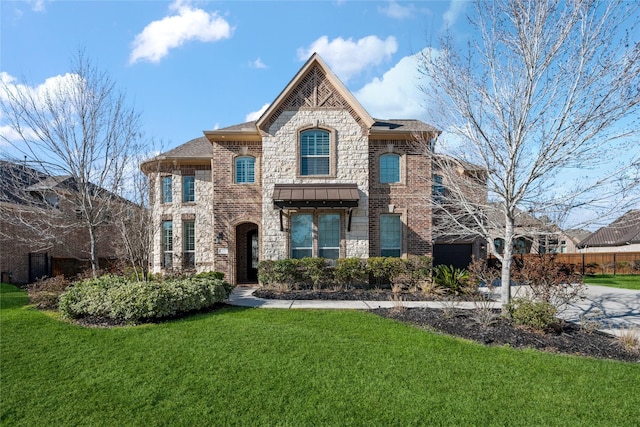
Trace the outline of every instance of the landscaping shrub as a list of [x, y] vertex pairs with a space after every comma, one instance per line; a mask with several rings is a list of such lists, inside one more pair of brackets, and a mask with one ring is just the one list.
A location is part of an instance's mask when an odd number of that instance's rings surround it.
[[274, 282], [282, 285], [286, 285], [288, 289], [299, 289], [302, 281], [302, 278], [300, 273], [299, 264], [300, 263], [298, 259], [283, 259], [275, 262], [273, 269], [273, 274]]
[[352, 257], [354, 258], [343, 258], [336, 260], [336, 265], [334, 271], [334, 276], [336, 284], [342, 287], [351, 288], [357, 286], [362, 286], [368, 284], [368, 274], [365, 262], [359, 258]]
[[407, 267], [404, 259], [396, 257], [373, 257], [368, 259], [367, 260], [367, 269], [376, 286], [380, 287], [384, 285], [400, 284], [401, 277], [407, 272]]
[[531, 327], [543, 331], [549, 330], [558, 323], [556, 318], [557, 310], [552, 304], [544, 301], [533, 301], [526, 299], [516, 299], [507, 305], [507, 310], [510, 316], [516, 324]]
[[40, 309], [58, 309], [58, 298], [72, 283], [62, 275], [46, 278], [38, 281], [28, 286], [27, 290], [30, 302]]
[[411, 256], [405, 260], [410, 281], [410, 286], [415, 287], [422, 282], [431, 280], [432, 270], [432, 258], [425, 256]]
[[563, 265], [555, 262], [554, 257], [541, 256], [523, 259], [521, 267], [515, 268], [512, 274], [513, 280], [520, 285], [527, 286], [529, 291], [528, 298], [533, 301], [539, 301], [548, 303], [552, 305], [560, 312], [564, 310], [568, 304], [573, 303], [584, 297], [585, 286], [580, 275], [567, 272]]
[[305, 257], [300, 260], [298, 264], [299, 265], [300, 277], [302, 284], [306, 288], [311, 287], [315, 290], [318, 290], [325, 286], [332, 284], [332, 272], [326, 259], [322, 258], [317, 258]]
[[437, 284], [442, 286], [457, 295], [469, 291], [469, 273], [464, 269], [459, 269], [452, 266], [443, 265], [439, 265], [434, 268], [434, 282]]
[[135, 322], [177, 316], [175, 315], [208, 308], [228, 297], [228, 288], [221, 279], [209, 277], [196, 277], [158, 281], [130, 282], [122, 277], [108, 275], [93, 279], [88, 279], [76, 284], [60, 296], [59, 306], [63, 316], [68, 318], [101, 317]]

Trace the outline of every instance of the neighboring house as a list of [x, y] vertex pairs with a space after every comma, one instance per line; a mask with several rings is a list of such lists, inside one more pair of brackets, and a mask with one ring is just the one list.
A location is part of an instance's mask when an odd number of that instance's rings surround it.
[[[524, 211], [517, 210], [515, 222], [514, 226], [515, 238], [513, 242], [513, 254], [550, 254], [571, 253], [575, 252], [575, 241], [573, 236], [580, 235], [581, 230], [574, 230], [570, 232], [566, 232], [546, 218], [539, 219]], [[503, 232], [504, 222], [498, 206], [494, 203], [489, 211], [488, 218], [490, 223], [494, 225], [493, 242], [495, 251], [501, 254], [504, 252], [504, 240], [501, 236]]]
[[430, 148], [440, 131], [418, 120], [381, 120], [372, 118], [321, 59], [314, 53], [258, 120], [212, 131], [205, 131], [204, 135], [144, 163], [141, 168], [149, 176], [151, 187], [150, 204], [158, 231], [154, 246], [153, 271], [187, 270], [224, 272], [231, 283], [256, 282], [258, 261], [308, 257], [340, 258], [353, 257], [432, 255], [432, 218], [429, 199], [432, 191]]
[[[70, 200], [76, 190], [72, 178], [64, 176], [51, 177], [25, 165], [4, 161], [0, 161], [0, 251], [0, 265], [1, 281], [22, 284], [32, 282], [38, 278], [58, 273], [73, 271], [81, 267], [89, 257], [90, 247], [86, 231], [78, 225], [77, 214]], [[98, 245], [100, 256], [106, 258], [114, 258], [115, 252], [112, 243], [114, 230], [104, 226], [99, 233]]]
[[631, 210], [624, 214], [609, 225], [599, 229], [581, 241], [578, 245], [578, 251], [584, 253], [607, 252], [640, 252], [640, 210]]

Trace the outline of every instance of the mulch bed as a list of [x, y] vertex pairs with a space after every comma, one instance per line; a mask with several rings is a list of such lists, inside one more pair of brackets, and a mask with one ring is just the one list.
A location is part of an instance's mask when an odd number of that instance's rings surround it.
[[[598, 331], [588, 331], [575, 324], [561, 321], [554, 330], [545, 332], [536, 331], [516, 325], [509, 319], [500, 317], [498, 310], [493, 311], [494, 319], [489, 325], [479, 319], [482, 312], [474, 310], [415, 308], [378, 308], [370, 311], [377, 315], [433, 331], [472, 340], [485, 345], [497, 346], [506, 345], [516, 348], [531, 348], [548, 352], [617, 360], [628, 362], [640, 362], [640, 350], [627, 348], [614, 336]], [[253, 293], [260, 298], [300, 300], [318, 299], [331, 300], [390, 300], [392, 296], [391, 290], [377, 289], [330, 291], [298, 291], [278, 292], [260, 288]], [[403, 300], [435, 300], [416, 293], [412, 295], [403, 294]]]
[[[267, 299], [304, 300], [323, 300], [376, 301], [390, 301], [395, 295], [388, 289], [375, 288], [367, 289], [352, 289], [332, 290], [328, 289], [316, 290], [299, 290], [279, 291], [270, 289], [260, 288], [253, 292], [254, 296]], [[399, 294], [403, 301], [468, 301], [478, 297], [472, 296], [449, 296], [427, 295], [421, 292], [416, 292], [406, 291]]]

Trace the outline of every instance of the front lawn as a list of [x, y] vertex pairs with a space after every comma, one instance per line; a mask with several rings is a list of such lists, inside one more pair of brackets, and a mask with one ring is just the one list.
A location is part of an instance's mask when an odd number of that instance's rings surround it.
[[2, 285], [0, 320], [0, 425], [17, 425], [407, 425], [634, 425], [640, 405], [640, 383], [640, 364], [616, 362], [549, 354], [531, 350], [521, 351], [503, 347], [494, 348], [431, 333], [368, 313], [355, 311], [274, 310], [227, 307], [217, 311], [160, 324], [108, 329], [90, 329], [59, 321], [56, 317], [27, 307], [24, 293], [9, 285]]
[[640, 275], [597, 275], [593, 276], [584, 276], [583, 279], [586, 284], [605, 286], [618, 288], [622, 288], [636, 290], [640, 290]]

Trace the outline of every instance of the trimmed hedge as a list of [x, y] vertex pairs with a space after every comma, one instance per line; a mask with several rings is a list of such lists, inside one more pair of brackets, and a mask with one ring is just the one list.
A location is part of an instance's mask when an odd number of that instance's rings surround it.
[[321, 258], [285, 259], [275, 261], [271, 260], [261, 261], [258, 267], [258, 277], [261, 284], [266, 287], [284, 287], [290, 289], [318, 289], [336, 287], [344, 288], [368, 286], [371, 278], [377, 286], [391, 285], [405, 287], [417, 286], [420, 282], [430, 280], [431, 270], [431, 258], [425, 256], [408, 258], [386, 257], [378, 257], [366, 259], [352, 258], [339, 259], [334, 262]]
[[230, 292], [230, 286], [217, 276], [206, 275], [160, 281], [130, 282], [119, 276], [106, 275], [98, 278], [85, 280], [74, 285], [59, 297], [59, 308], [64, 318], [101, 317], [135, 322], [170, 317], [211, 307], [227, 298]]

